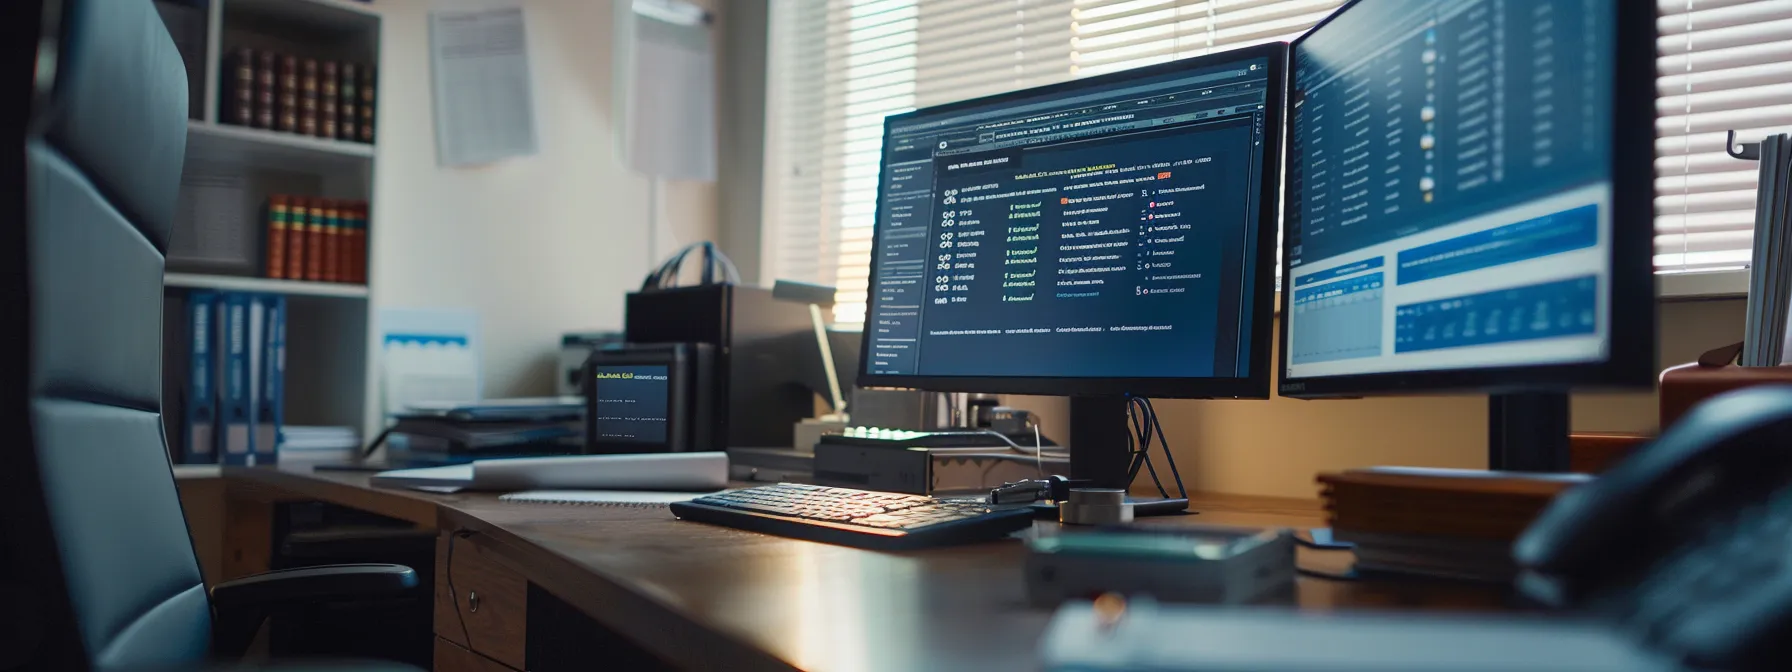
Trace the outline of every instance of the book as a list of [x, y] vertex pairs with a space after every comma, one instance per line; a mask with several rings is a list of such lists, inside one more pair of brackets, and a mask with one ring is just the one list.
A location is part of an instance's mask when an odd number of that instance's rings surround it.
[[305, 278], [305, 272], [308, 256], [312, 253], [306, 244], [309, 238], [308, 223], [311, 207], [311, 199], [295, 197], [291, 202], [289, 213], [286, 272], [285, 279], [301, 280]]
[[358, 90], [360, 94], [359, 107], [360, 116], [358, 125], [359, 139], [362, 143], [375, 143], [374, 123], [375, 109], [376, 74], [375, 69], [371, 66], [363, 64], [360, 68], [361, 74]]
[[364, 202], [354, 202], [344, 209], [345, 252], [343, 256], [345, 267], [345, 282], [365, 284], [365, 216], [366, 207]]
[[277, 462], [284, 419], [284, 382], [286, 315], [286, 297], [279, 295], [264, 295], [257, 297], [263, 306], [262, 317], [263, 325], [262, 332], [261, 383], [258, 388], [254, 450], [256, 464], [273, 464]]
[[283, 195], [271, 195], [268, 200], [267, 215], [266, 248], [267, 252], [265, 277], [279, 279], [286, 278], [287, 249], [289, 232], [289, 206], [288, 197]]
[[341, 244], [343, 237], [341, 216], [341, 201], [327, 200], [324, 208], [323, 227], [323, 268], [320, 280], [327, 282], [341, 282], [342, 251]]
[[326, 204], [325, 199], [313, 199], [307, 214], [306, 227], [306, 253], [304, 280], [313, 281], [321, 281], [323, 277], [325, 254], [325, 246], [324, 216]]
[[295, 56], [283, 55], [279, 59], [276, 93], [277, 97], [277, 115], [276, 126], [277, 130], [296, 133], [298, 131], [300, 84], [299, 61]]
[[214, 440], [216, 415], [214, 342], [216, 334], [214, 322], [218, 294], [208, 290], [198, 290], [188, 293], [186, 302], [188, 374], [183, 412], [180, 418], [180, 462], [188, 464], [217, 463]]
[[263, 51], [256, 54], [257, 60], [254, 75], [255, 80], [254, 93], [254, 111], [255, 115], [254, 126], [258, 128], [271, 129], [275, 127], [277, 113], [276, 98], [276, 68], [277, 56], [271, 52]]
[[301, 135], [314, 136], [319, 135], [318, 114], [318, 62], [314, 59], [303, 59], [300, 64], [299, 89], [299, 108], [298, 131]]
[[357, 87], [357, 66], [352, 63], [343, 63], [341, 67], [338, 110], [339, 114], [338, 137], [347, 140], [358, 140], [358, 124], [359, 116], [358, 109], [359, 93]]
[[333, 139], [338, 137], [339, 73], [339, 63], [332, 61], [326, 61], [321, 64], [319, 82], [319, 100], [318, 113], [320, 137]]
[[219, 345], [221, 349], [222, 363], [218, 393], [220, 394], [216, 436], [216, 453], [220, 463], [231, 465], [243, 465], [248, 463], [251, 447], [250, 415], [251, 411], [251, 388], [248, 340], [250, 300], [247, 294], [235, 292], [223, 293], [219, 303], [221, 328]]
[[256, 55], [254, 49], [242, 48], [233, 52], [227, 60], [224, 94], [220, 112], [220, 119], [225, 123], [243, 126], [253, 126], [255, 118], [253, 105], [254, 97]]

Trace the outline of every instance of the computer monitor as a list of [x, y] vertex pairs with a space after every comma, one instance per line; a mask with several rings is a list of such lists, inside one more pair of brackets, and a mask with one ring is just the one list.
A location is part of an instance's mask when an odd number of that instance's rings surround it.
[[1110, 400], [1111, 445], [1088, 446], [1076, 436], [1104, 436], [1072, 428], [1073, 472], [1097, 468], [1108, 486], [1126, 466], [1124, 397], [1267, 398], [1269, 385], [1272, 278], [1285, 45], [1271, 44], [919, 110], [886, 118], [859, 384], [939, 391], [1099, 396]]
[[1655, 373], [1652, 256], [1652, 161], [1654, 110], [1654, 5], [1618, 0], [1506, 2], [1495, 0], [1412, 0], [1349, 3], [1292, 44], [1291, 53], [1279, 393], [1285, 396], [1317, 397], [1448, 390], [1494, 392], [1490, 461], [1495, 468], [1563, 470], [1567, 469], [1567, 389], [1580, 386], [1650, 386]]

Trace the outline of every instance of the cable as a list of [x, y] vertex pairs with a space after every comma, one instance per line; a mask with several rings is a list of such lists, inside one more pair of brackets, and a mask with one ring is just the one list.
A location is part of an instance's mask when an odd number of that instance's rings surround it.
[[1149, 398], [1141, 398], [1145, 407], [1149, 413], [1151, 424], [1157, 436], [1159, 444], [1178, 489], [1180, 498], [1187, 499], [1187, 492], [1179, 473], [1174, 457], [1162, 428], [1160, 419]]
[[391, 427], [384, 429], [371, 441], [367, 445], [363, 450], [361, 456], [361, 460], [367, 460], [381, 445], [385, 443], [392, 431]]
[[450, 537], [445, 561], [446, 583], [450, 592], [450, 599], [454, 602], [453, 607], [463, 633], [463, 640], [469, 648], [473, 646], [469, 631], [465, 623], [459, 600], [459, 594], [454, 584], [453, 577], [453, 562], [456, 540], [473, 536], [476, 532], [462, 528], [454, 531]]
[[1034, 453], [1036, 472], [1040, 479], [1046, 478], [1043, 468], [1043, 451], [1039, 425], [1037, 421], [1029, 419], [1029, 424], [1032, 428], [1035, 440]]

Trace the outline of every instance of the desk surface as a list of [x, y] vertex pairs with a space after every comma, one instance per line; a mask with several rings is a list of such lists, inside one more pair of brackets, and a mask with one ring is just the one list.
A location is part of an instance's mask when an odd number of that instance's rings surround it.
[[[459, 543], [477, 543], [492, 557], [597, 620], [683, 667], [740, 669], [898, 670], [921, 669], [1037, 669], [1036, 645], [1051, 612], [1026, 607], [1021, 569], [1026, 549], [1018, 540], [918, 552], [886, 553], [802, 541], [677, 520], [665, 509], [505, 503], [490, 494], [441, 495], [367, 487], [367, 472], [310, 472], [308, 468], [227, 468], [223, 474], [232, 493], [275, 499], [318, 499], [471, 534]], [[1501, 609], [1501, 591], [1472, 585], [1438, 582], [1337, 582], [1301, 577], [1296, 597], [1301, 608], [1384, 607], [1465, 610]], [[1159, 520], [1162, 524], [1199, 523], [1251, 526], [1311, 527], [1322, 524], [1322, 514], [1314, 501], [1225, 495], [1192, 496], [1198, 515]], [[1337, 572], [1348, 564], [1347, 553], [1301, 551], [1301, 566]], [[1056, 533], [1057, 524], [1041, 522], [1029, 534]]]

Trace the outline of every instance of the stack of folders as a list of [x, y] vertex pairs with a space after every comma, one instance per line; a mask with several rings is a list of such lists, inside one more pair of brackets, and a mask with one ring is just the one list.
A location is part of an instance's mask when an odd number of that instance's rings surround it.
[[1335, 539], [1355, 544], [1358, 571], [1403, 573], [1500, 582], [1511, 580], [1517, 572], [1509, 551], [1512, 543], [1560, 492], [1592, 478], [1582, 474], [1539, 474], [1466, 470], [1376, 467], [1318, 476]]
[[1789, 304], [1792, 300], [1792, 201], [1792, 136], [1780, 134], [1768, 136], [1759, 145], [1759, 172], [1753, 254], [1747, 310], [1747, 322], [1740, 364], [1744, 366], [1776, 366], [1786, 362]]
[[283, 423], [286, 321], [286, 298], [278, 295], [196, 290], [168, 303], [167, 329], [169, 385], [164, 388], [165, 411], [172, 457], [180, 463], [246, 465], [275, 463]]
[[305, 461], [310, 462], [337, 462], [351, 459], [359, 453], [361, 446], [360, 436], [353, 427], [342, 426], [287, 426], [281, 429], [281, 440], [277, 450], [281, 462]]

